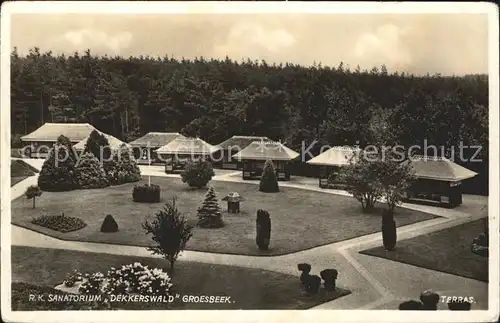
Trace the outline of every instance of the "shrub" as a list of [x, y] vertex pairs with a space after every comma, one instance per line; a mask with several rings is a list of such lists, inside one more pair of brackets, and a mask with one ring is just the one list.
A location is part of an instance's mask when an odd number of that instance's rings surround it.
[[80, 159], [76, 167], [75, 175], [75, 179], [79, 187], [84, 189], [88, 189], [103, 188], [109, 186], [109, 183], [107, 179], [102, 165], [97, 158], [90, 153], [85, 153], [79, 157]]
[[222, 218], [221, 209], [214, 189], [211, 185], [208, 189], [202, 204], [198, 209], [198, 226], [205, 228], [221, 228], [224, 224]]
[[72, 190], [77, 188], [78, 186], [75, 180], [75, 169], [76, 159], [72, 159], [72, 148], [68, 148], [63, 145], [56, 143], [53, 148], [49, 151], [49, 155], [43, 164], [38, 179], [38, 186], [44, 191], [48, 191], [55, 192]]
[[471, 246], [471, 252], [472, 252], [483, 257], [488, 257], [489, 253], [488, 245], [489, 245], [488, 231], [485, 232], [480, 234], [480, 235], [473, 239]]
[[33, 204], [33, 208], [35, 208], [35, 203], [36, 197], [38, 197], [42, 195], [42, 191], [41, 190], [38, 186], [34, 185], [32, 185], [28, 187], [25, 193], [25, 195], [27, 198], [28, 199], [32, 199]]
[[108, 214], [105, 218], [101, 226], [100, 232], [107, 233], [117, 232], [118, 230], [118, 225], [112, 215]]
[[305, 289], [307, 293], [312, 294], [317, 294], [319, 290], [319, 288], [321, 284], [321, 279], [319, 276], [315, 275], [311, 275], [307, 277], [305, 285]]
[[439, 295], [436, 293], [429, 290], [422, 292], [420, 296], [420, 300], [422, 303], [422, 309], [425, 310], [437, 310], [437, 305], [439, 301]]
[[85, 222], [79, 218], [73, 217], [66, 217], [63, 212], [61, 215], [43, 215], [32, 220], [31, 223], [47, 228], [64, 233], [74, 231], [81, 229], [86, 226]]
[[11, 148], [22, 148], [23, 143], [21, 139], [22, 135], [18, 134], [15, 134], [11, 136]]
[[259, 209], [257, 212], [256, 227], [256, 242], [260, 250], [267, 250], [270, 242], [271, 232], [271, 221], [269, 213], [267, 211]]
[[183, 182], [188, 184], [190, 187], [201, 188], [205, 187], [215, 174], [213, 170], [212, 165], [209, 161], [202, 158], [200, 158], [187, 162], [181, 174], [181, 178]]
[[388, 211], [384, 209], [382, 212], [382, 228], [383, 244], [386, 250], [390, 251], [394, 250], [397, 240], [396, 224], [394, 220], [393, 215]]
[[160, 202], [161, 196], [161, 189], [159, 185], [153, 184], [145, 184], [143, 185], [138, 185], [134, 186], [133, 193], [133, 199], [135, 202], [148, 203], [156, 203]]
[[307, 263], [301, 263], [299, 264], [298, 265], [298, 270], [302, 272], [300, 278], [301, 283], [304, 285], [305, 285], [307, 279], [310, 275], [311, 267], [311, 265]]
[[325, 269], [320, 272], [320, 275], [324, 282], [324, 286], [326, 290], [334, 291], [336, 286], [336, 280], [338, 277], [338, 271], [334, 269]]
[[260, 179], [259, 190], [259, 191], [268, 193], [279, 192], [278, 179], [277, 181], [276, 172], [274, 166], [271, 160], [266, 160], [266, 161], [263, 168], [262, 174]]
[[192, 226], [188, 224], [186, 220], [179, 211], [176, 205], [176, 198], [174, 197], [171, 203], [167, 203], [164, 207], [164, 209], [158, 212], [155, 219], [151, 222], [146, 219], [142, 226], [146, 233], [147, 234], [152, 234], [152, 238], [156, 245], [147, 249], [153, 253], [161, 255], [170, 262], [170, 273], [173, 273], [174, 264], [177, 259], [179, 253], [185, 248], [186, 244], [192, 236]]
[[104, 162], [104, 166], [108, 179], [112, 185], [118, 185], [126, 183], [135, 182], [139, 181], [141, 179], [141, 175], [140, 170], [135, 159], [132, 155], [132, 151], [125, 146], [121, 146], [118, 150], [114, 152], [110, 161]]
[[422, 303], [418, 301], [414, 300], [411, 300], [403, 302], [399, 305], [399, 310], [422, 310]]

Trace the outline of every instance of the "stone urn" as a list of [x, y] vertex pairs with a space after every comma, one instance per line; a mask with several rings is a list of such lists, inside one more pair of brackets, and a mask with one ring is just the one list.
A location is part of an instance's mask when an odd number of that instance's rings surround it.
[[229, 213], [239, 213], [240, 211], [240, 202], [244, 200], [242, 196], [237, 192], [232, 192], [222, 198], [222, 201], [226, 201], [227, 203], [227, 208]]

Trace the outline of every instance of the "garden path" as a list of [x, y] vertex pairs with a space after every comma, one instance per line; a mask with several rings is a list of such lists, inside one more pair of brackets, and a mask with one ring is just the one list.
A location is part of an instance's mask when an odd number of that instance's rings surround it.
[[[206, 263], [221, 264], [264, 269], [298, 276], [297, 263], [306, 262], [312, 265], [312, 274], [318, 274], [324, 268], [335, 268], [340, 271], [338, 285], [351, 290], [353, 294], [320, 305], [314, 308], [329, 309], [394, 309], [402, 299], [416, 299], [422, 290], [430, 287], [444, 295], [474, 295], [477, 300], [474, 309], [487, 309], [487, 283], [449, 274], [413, 266], [380, 258], [359, 254], [361, 250], [382, 245], [381, 233], [376, 233], [282, 256], [265, 257], [219, 254], [190, 251], [184, 251], [179, 257], [179, 261], [193, 261]], [[141, 247], [112, 245], [96, 243], [65, 241], [12, 225], [11, 230], [11, 245], [73, 250], [124, 255], [133, 255], [145, 257], [153, 257], [145, 248]], [[481, 213], [467, 212], [430, 206], [409, 204], [405, 203], [403, 207], [437, 215], [441, 217], [397, 228], [399, 241], [473, 221], [481, 217]], [[349, 196], [345, 191], [321, 189], [317, 185], [317, 180], [298, 177], [291, 181], [280, 185]], [[37, 174], [13, 186], [11, 190], [11, 200], [22, 195], [28, 186], [37, 183]], [[143, 175], [176, 177], [180, 175], [165, 174], [158, 166], [140, 166]], [[233, 181], [243, 182], [238, 172], [216, 173], [214, 180]], [[468, 196], [464, 195], [464, 203], [479, 207], [487, 203], [487, 197]], [[245, 181], [245, 183], [258, 183], [258, 181]]]

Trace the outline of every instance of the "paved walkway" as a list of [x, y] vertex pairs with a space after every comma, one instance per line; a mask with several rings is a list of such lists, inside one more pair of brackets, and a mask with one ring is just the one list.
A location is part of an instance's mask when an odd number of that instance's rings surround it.
[[[339, 286], [350, 289], [353, 294], [320, 305], [315, 308], [332, 309], [395, 309], [402, 300], [418, 298], [421, 291], [430, 288], [439, 292], [443, 295], [473, 295], [477, 300], [474, 309], [487, 309], [487, 283], [370, 256], [359, 254], [361, 250], [381, 245], [381, 233], [376, 233], [282, 256], [264, 257], [205, 253], [185, 250], [179, 257], [179, 261], [193, 261], [265, 269], [298, 276], [297, 263], [306, 262], [312, 265], [312, 272], [318, 274], [324, 268], [336, 268], [339, 272]], [[12, 225], [11, 230], [12, 245], [74, 250], [102, 253], [153, 257], [142, 247], [110, 245], [106, 244], [71, 241], [64, 241]], [[408, 204], [404, 204], [405, 207], [441, 216], [441, 217], [405, 226], [398, 228], [398, 241], [403, 240], [472, 221], [481, 217], [480, 212], [463, 212], [460, 207], [456, 209], [446, 209], [437, 207]], [[281, 186], [298, 188], [344, 195], [350, 195], [344, 191], [320, 189], [317, 185], [317, 180], [304, 178], [296, 178], [292, 181], [280, 183]], [[11, 188], [11, 198], [13, 199], [23, 194], [27, 186], [36, 183], [37, 176], [32, 176]], [[142, 175], [176, 177], [180, 175], [164, 174], [162, 166], [141, 166]], [[217, 172], [213, 180], [234, 181], [242, 181], [237, 172]], [[480, 207], [488, 198], [480, 197], [464, 196], [464, 204]], [[259, 181], [244, 181], [255, 184]]]

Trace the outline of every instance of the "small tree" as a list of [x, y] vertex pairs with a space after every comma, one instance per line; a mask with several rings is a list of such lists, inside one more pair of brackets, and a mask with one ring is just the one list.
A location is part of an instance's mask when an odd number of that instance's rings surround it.
[[205, 187], [215, 174], [213, 170], [212, 164], [207, 160], [203, 158], [199, 158], [187, 162], [181, 174], [181, 178], [183, 182], [188, 184], [190, 187], [201, 188]]
[[75, 173], [75, 179], [79, 187], [87, 189], [96, 188], [101, 188], [106, 187], [110, 184], [107, 179], [102, 165], [96, 157], [90, 153], [84, 153], [80, 158]]
[[279, 192], [278, 179], [277, 181], [276, 172], [274, 166], [271, 160], [266, 160], [266, 161], [263, 168], [262, 174], [260, 179], [259, 190], [259, 191], [264, 192], [272, 193], [275, 192]]
[[36, 197], [38, 197], [42, 195], [42, 191], [39, 187], [35, 185], [32, 185], [28, 187], [25, 193], [27, 199], [32, 199], [33, 203], [33, 210], [35, 207], [35, 203]]
[[61, 191], [68, 191], [77, 188], [74, 171], [75, 171], [75, 165], [76, 161], [72, 155], [72, 149], [68, 149], [68, 147], [57, 142], [49, 152], [49, 155], [42, 165], [38, 179], [38, 186], [44, 191], [50, 191], [54, 192]]
[[184, 216], [181, 215], [176, 205], [176, 198], [174, 197], [171, 202], [165, 204], [164, 209], [159, 211], [156, 215], [155, 219], [151, 222], [146, 219], [142, 225], [147, 234], [152, 234], [152, 238], [156, 245], [152, 247], [146, 249], [154, 254], [162, 255], [170, 264], [170, 274], [173, 275], [174, 265], [180, 252], [183, 251], [188, 241], [192, 236], [192, 226], [188, 224]]
[[377, 201], [382, 195], [383, 191], [378, 178], [378, 167], [377, 163], [372, 161], [372, 156], [370, 156], [363, 151], [361, 151], [357, 154], [353, 155], [348, 165], [343, 166], [339, 174], [339, 179], [343, 182], [347, 184], [346, 190], [350, 193], [361, 203], [363, 212], [372, 212]]
[[85, 145], [84, 152], [82, 153], [91, 153], [102, 163], [108, 160], [110, 160], [111, 156], [111, 150], [109, 144], [109, 142], [106, 137], [101, 133], [94, 129], [89, 136]]
[[222, 218], [221, 209], [218, 202], [216, 194], [214, 188], [210, 186], [205, 196], [204, 200], [202, 204], [198, 209], [198, 226], [205, 228], [218, 228], [224, 225]]
[[378, 174], [380, 186], [382, 191], [382, 195], [385, 199], [388, 209], [390, 215], [394, 214], [394, 210], [397, 205], [401, 204], [404, 197], [404, 193], [414, 180], [414, 175], [410, 163], [403, 163], [396, 161], [392, 155], [388, 155], [378, 163]]

